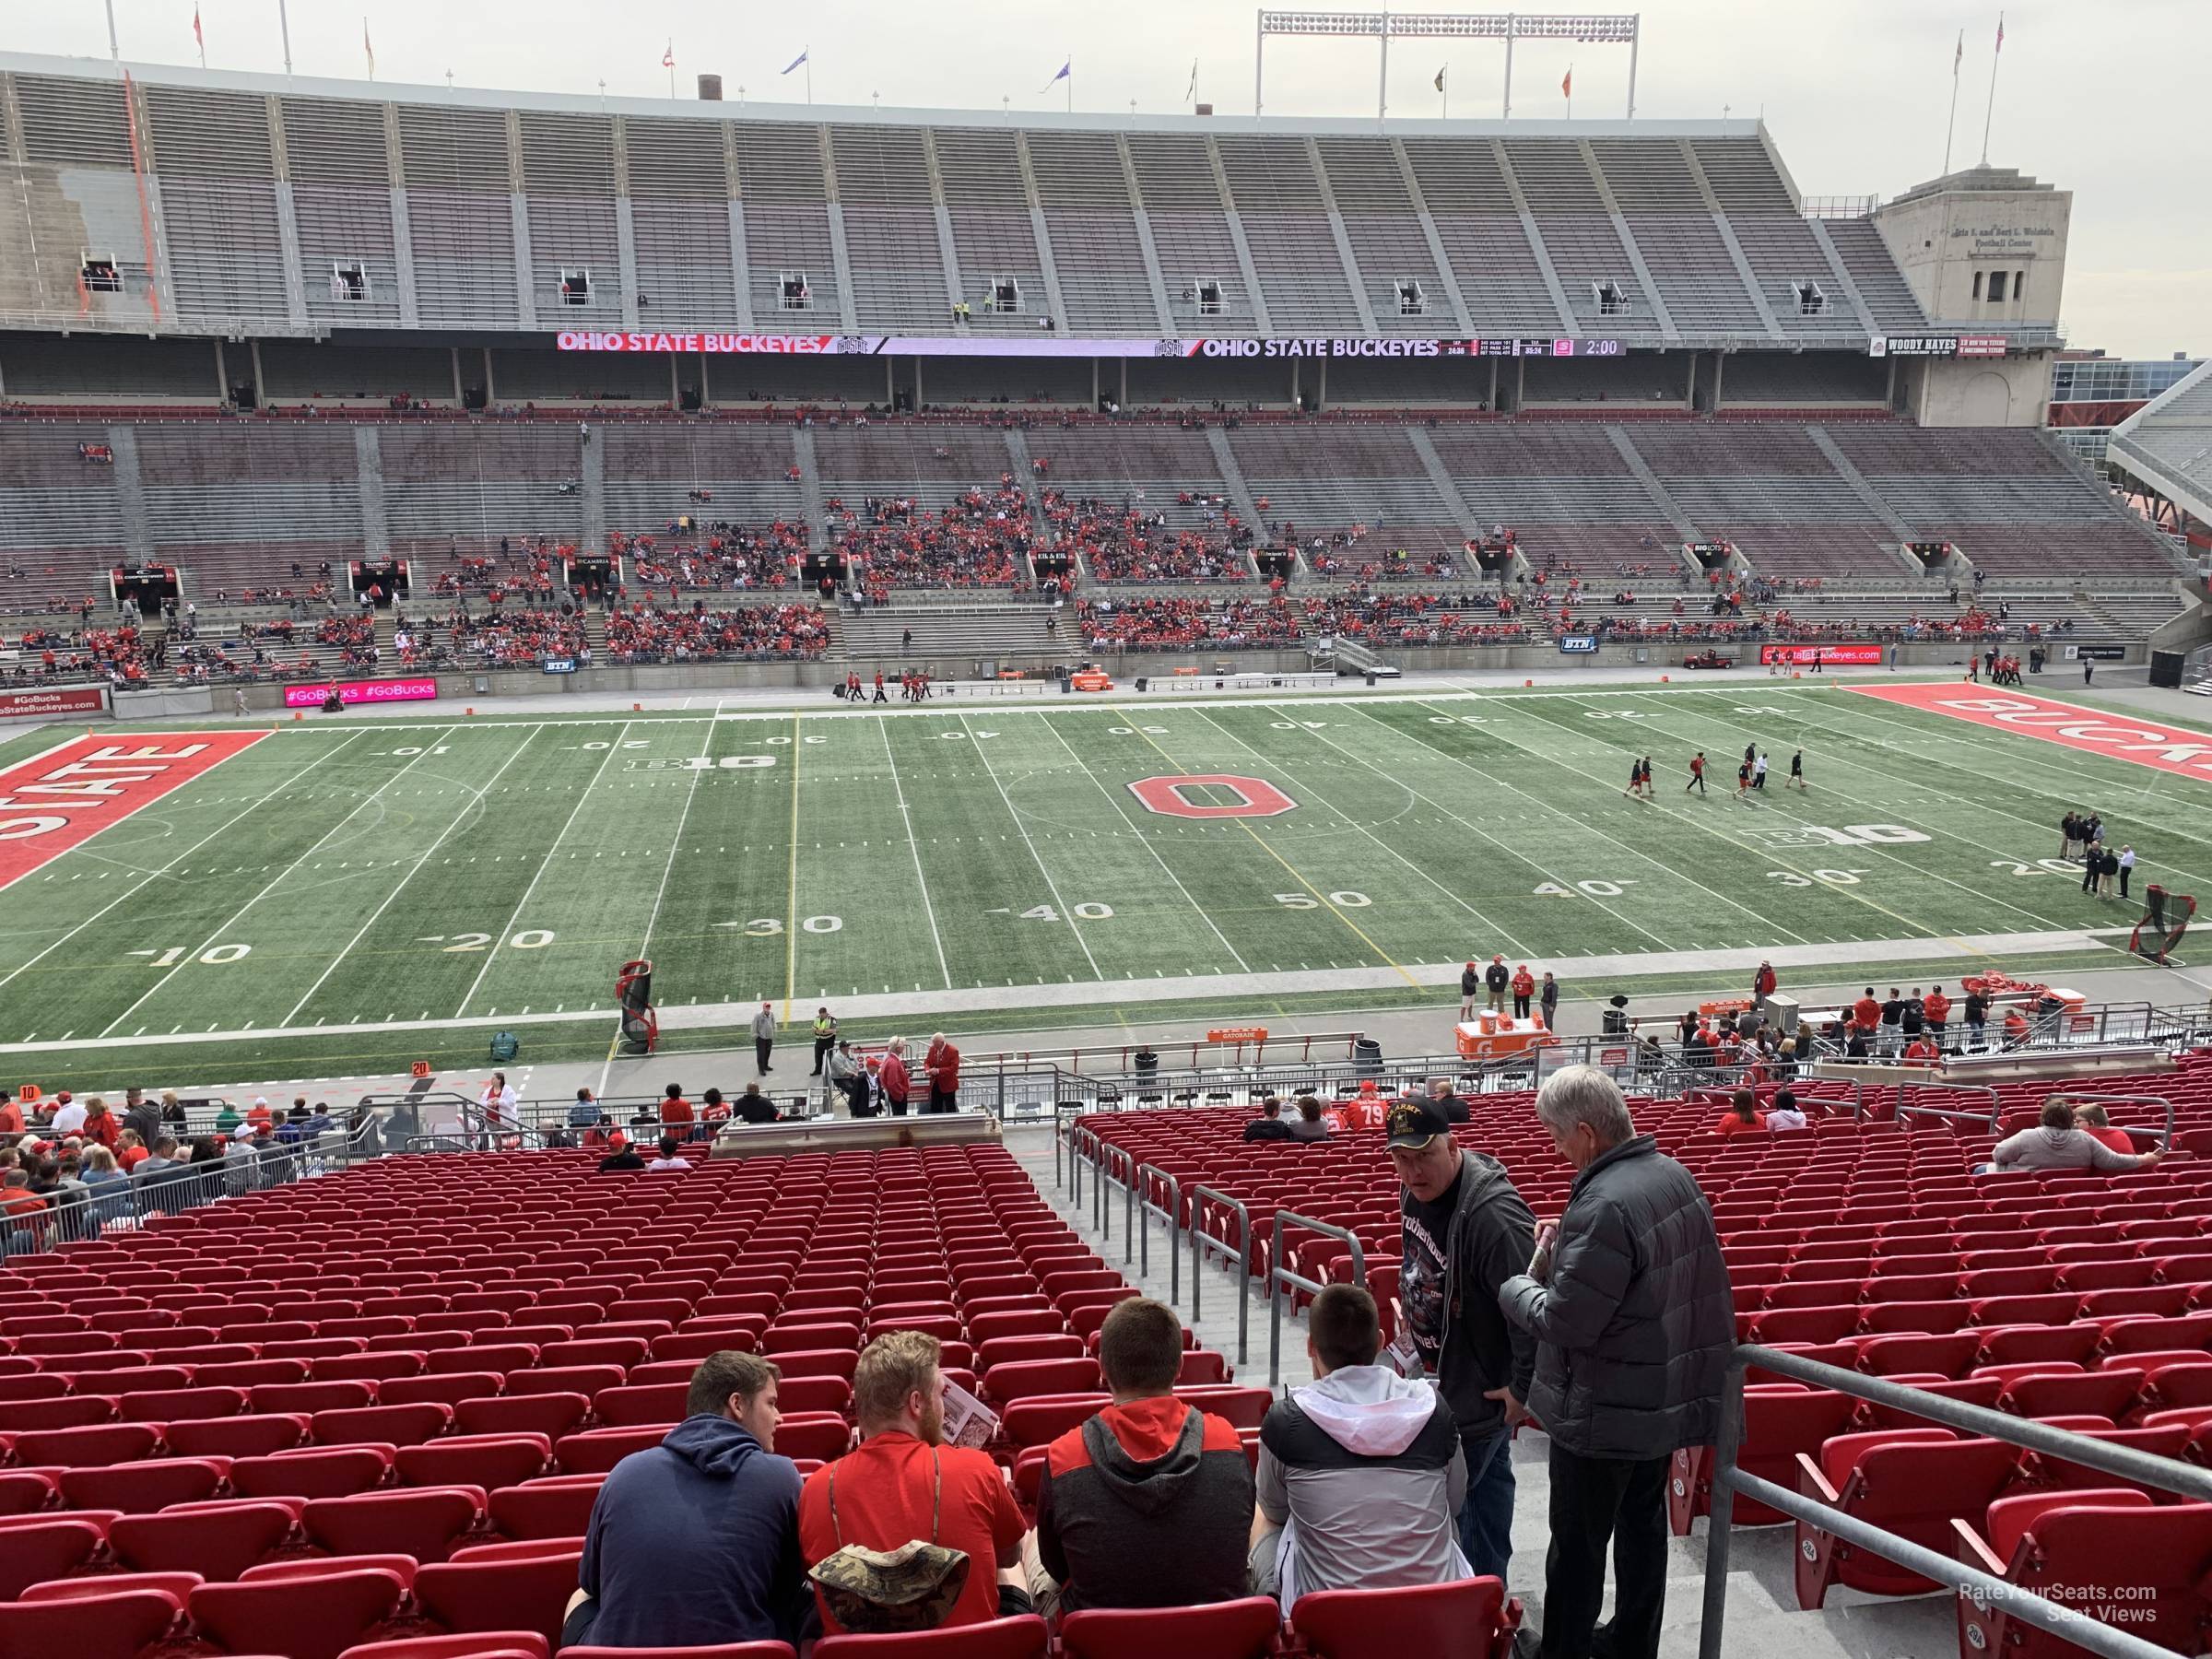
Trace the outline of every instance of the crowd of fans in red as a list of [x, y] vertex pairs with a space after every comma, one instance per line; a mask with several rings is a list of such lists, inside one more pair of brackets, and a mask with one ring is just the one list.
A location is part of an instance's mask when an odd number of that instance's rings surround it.
[[1036, 528], [1025, 488], [1007, 472], [990, 494], [971, 488], [940, 512], [931, 512], [910, 498], [865, 498], [857, 513], [834, 497], [826, 503], [833, 523], [833, 550], [845, 559], [849, 578], [874, 602], [881, 602], [894, 587], [1028, 589], [1031, 584], [1026, 560], [1037, 545]]
[[1085, 642], [1108, 648], [1168, 649], [1195, 645], [1231, 650], [1290, 647], [1317, 637], [1339, 635], [1361, 641], [1393, 644], [1524, 643], [1539, 636], [1524, 623], [1503, 618], [1496, 604], [1469, 594], [1383, 593], [1366, 588], [1322, 596], [1298, 597], [1278, 592], [1266, 600], [1153, 599], [1083, 601], [1077, 608]]
[[671, 522], [665, 532], [665, 546], [651, 533], [610, 536], [609, 551], [623, 559], [625, 578], [648, 588], [706, 588], [735, 591], [793, 586], [808, 547], [806, 526], [779, 519], [765, 527], [717, 523], [701, 536]]
[[606, 625], [606, 654], [615, 663], [650, 663], [727, 659], [782, 659], [819, 657], [827, 648], [830, 629], [812, 606], [800, 604], [764, 605], [711, 610], [697, 603], [688, 610], [663, 610], [638, 604], [609, 613]]
[[1245, 551], [1254, 543], [1253, 532], [1224, 501], [1181, 493], [1179, 505], [1204, 505], [1206, 522], [1205, 530], [1170, 530], [1164, 515], [1085, 498], [1071, 500], [1050, 489], [1044, 495], [1047, 518], [1053, 531], [1055, 554], [1077, 553], [1088, 564], [1094, 581], [1121, 583], [1228, 583], [1250, 581], [1253, 571]]
[[102, 678], [118, 687], [144, 684], [151, 666], [147, 643], [136, 626], [126, 625], [112, 629], [80, 628], [65, 634], [53, 628], [32, 628], [22, 633], [17, 660], [0, 668], [0, 684], [26, 686]]

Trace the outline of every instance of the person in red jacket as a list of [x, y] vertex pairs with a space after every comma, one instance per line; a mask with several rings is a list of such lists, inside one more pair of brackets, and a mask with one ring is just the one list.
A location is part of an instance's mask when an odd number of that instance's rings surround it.
[[1515, 1019], [1524, 1019], [1529, 1017], [1535, 986], [1535, 979], [1526, 964], [1521, 964], [1515, 971], [1510, 982], [1513, 1001], [1513, 1011]]
[[1778, 985], [1778, 978], [1771, 962], [1762, 960], [1755, 974], [1753, 988], [1753, 1002], [1755, 1006], [1762, 1007], [1766, 998], [1773, 994]]
[[2105, 1109], [2101, 1105], [2088, 1104], [2076, 1107], [2075, 1126], [2115, 1152], [2133, 1156], [2136, 1151], [2136, 1145], [2126, 1131], [2111, 1126]]
[[1870, 1039], [1879, 1027], [1881, 1016], [1881, 1003], [1875, 997], [1873, 987], [1867, 987], [1861, 998], [1854, 1003], [1852, 1009], [1853, 1024]]
[[1757, 1095], [1750, 1088], [1739, 1088], [1734, 1094], [1730, 1107], [1714, 1124], [1714, 1133], [1724, 1136], [1762, 1132], [1768, 1128], [1765, 1115], [1757, 1110]]
[[905, 1039], [895, 1036], [888, 1044], [878, 1073], [877, 1083], [881, 1098], [893, 1116], [904, 1117], [912, 1082], [905, 1061]]
[[933, 1113], [949, 1113], [958, 1111], [957, 1096], [959, 1084], [960, 1053], [957, 1047], [940, 1033], [933, 1036], [924, 1066], [930, 1088], [929, 1112]]
[[660, 1115], [663, 1125], [675, 1133], [679, 1140], [688, 1136], [695, 1121], [694, 1109], [685, 1097], [681, 1084], [670, 1083], [665, 1087], [665, 1095], [660, 1106]]
[[1939, 984], [1932, 987], [1923, 1003], [1926, 1034], [1940, 1047], [1944, 1040], [1951, 1004]]
[[1903, 1051], [1904, 1063], [1911, 1065], [1936, 1066], [1942, 1062], [1942, 1053], [1938, 1045], [1924, 1033], [1916, 1037]]

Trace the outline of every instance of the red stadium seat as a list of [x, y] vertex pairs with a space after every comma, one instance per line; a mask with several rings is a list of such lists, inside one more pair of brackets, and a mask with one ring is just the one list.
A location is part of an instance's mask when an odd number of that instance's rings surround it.
[[266, 1558], [290, 1536], [297, 1524], [295, 1510], [281, 1502], [240, 1500], [117, 1520], [110, 1529], [110, 1544], [117, 1559], [134, 1571], [154, 1572], [179, 1571], [194, 1573], [211, 1582], [229, 1582]]
[[216, 1457], [149, 1460], [90, 1469], [66, 1469], [58, 1474], [59, 1487], [65, 1504], [72, 1509], [112, 1510], [126, 1514], [153, 1513], [174, 1504], [211, 1499], [225, 1482], [231, 1460]]
[[338, 1659], [549, 1659], [550, 1649], [544, 1636], [535, 1631], [507, 1630], [410, 1637], [367, 1643], [346, 1650]]
[[541, 1434], [556, 1440], [576, 1430], [592, 1413], [592, 1401], [578, 1393], [537, 1393], [465, 1399], [453, 1407], [453, 1425], [458, 1432], [473, 1435], [503, 1435], [520, 1432]]
[[[104, 1594], [25, 1600], [0, 1611], [0, 1659], [49, 1659], [65, 1653], [127, 1659], [163, 1638], [177, 1622], [183, 1596], [169, 1588], [147, 1587], [114, 1589]], [[192, 1594], [188, 1583], [182, 1594]]]
[[91, 1517], [54, 1515], [51, 1517], [12, 1518], [0, 1531], [0, 1601], [12, 1601], [29, 1585], [74, 1573], [88, 1564], [105, 1539], [105, 1523]]
[[[1790, 1489], [1797, 1486], [1797, 1458], [1802, 1453], [1817, 1453], [1827, 1440], [1844, 1431], [1852, 1418], [1857, 1402], [1839, 1393], [1790, 1386], [1754, 1385], [1745, 1388], [1743, 1436], [1739, 1450], [1739, 1465], [1747, 1472]], [[1677, 1536], [1689, 1536], [1693, 1519], [1711, 1513], [1713, 1448], [1697, 1447], [1674, 1453], [1669, 1474], [1668, 1510], [1671, 1528]], [[1787, 1518], [1752, 1499], [1738, 1495], [1732, 1505], [1735, 1525], [1771, 1525]]]
[[1050, 1633], [1045, 1620], [1032, 1614], [974, 1625], [893, 1636], [834, 1635], [820, 1641], [812, 1651], [812, 1659], [1044, 1659]]
[[577, 1539], [535, 1541], [540, 1553], [511, 1557], [485, 1556], [482, 1549], [520, 1548], [516, 1546], [492, 1546], [459, 1552], [446, 1563], [424, 1566], [417, 1575], [414, 1590], [418, 1603], [430, 1618], [453, 1631], [535, 1630], [557, 1645], [569, 1598], [576, 1587], [581, 1547]]
[[547, 1477], [493, 1490], [488, 1498], [488, 1512], [493, 1527], [503, 1536], [514, 1540], [559, 1538], [583, 1535], [605, 1476]]
[[[2207, 1574], [2212, 1572], [2212, 1504], [2153, 1504], [2147, 1495], [2131, 1488], [2111, 1488], [2026, 1495], [2000, 1500], [1987, 1508], [1986, 1535], [1964, 1520], [1954, 1522], [1959, 1559], [2006, 1581], [2026, 1594], [2040, 1594], [2077, 1607], [2126, 1607], [2131, 1615], [2122, 1629], [2150, 1645], [2183, 1652], [2199, 1642], [2212, 1606], [2206, 1599]], [[1959, 1597], [1960, 1651], [2017, 1655], [2020, 1659], [2062, 1659], [2081, 1650], [2010, 1617], [2005, 1599]]]
[[1506, 1598], [1502, 1583], [1494, 1577], [1481, 1576], [1448, 1583], [1401, 1588], [1312, 1592], [1297, 1598], [1289, 1624], [1306, 1651], [1317, 1659], [1399, 1659], [1399, 1655], [1465, 1653], [1472, 1659], [1509, 1659], [1523, 1613], [1519, 1602]]
[[182, 1456], [221, 1456], [234, 1458], [265, 1456], [300, 1445], [308, 1433], [308, 1418], [295, 1414], [261, 1414], [200, 1420], [170, 1421], [164, 1433], [170, 1451]]
[[311, 1594], [288, 1579], [205, 1585], [193, 1593], [188, 1606], [194, 1625], [234, 1654], [278, 1653], [288, 1659], [334, 1659], [394, 1614], [406, 1589], [400, 1575], [385, 1568], [333, 1572], [314, 1579]]
[[[1951, 1518], [1983, 1512], [2017, 1467], [2018, 1452], [2002, 1441], [1957, 1439], [1945, 1430], [1891, 1430], [1833, 1437], [1823, 1444], [1817, 1457], [1799, 1453], [1800, 1488], [1806, 1495], [1935, 1550], [1948, 1548]], [[1800, 1607], [1810, 1611], [1823, 1606], [1828, 1590], [1836, 1583], [1875, 1595], [1923, 1594], [1933, 1588], [1930, 1582], [1802, 1521], [1796, 1522], [1795, 1582]]]
[[1061, 1646], [1070, 1659], [1157, 1659], [1160, 1653], [1173, 1653], [1180, 1659], [1257, 1659], [1274, 1645], [1281, 1625], [1278, 1605], [1272, 1597], [1252, 1597], [1207, 1606], [1156, 1609], [1088, 1609], [1065, 1615], [1060, 1623]]
[[313, 1500], [305, 1505], [301, 1522], [309, 1539], [340, 1556], [394, 1553], [410, 1556], [419, 1562], [443, 1561], [457, 1543], [478, 1524], [488, 1501], [480, 1488], [451, 1487], [370, 1492], [347, 1498]]
[[400, 1484], [407, 1486], [467, 1486], [486, 1489], [514, 1484], [543, 1473], [552, 1450], [545, 1435], [526, 1433], [454, 1436], [421, 1445], [399, 1449], [393, 1461]]
[[234, 1461], [229, 1471], [232, 1488], [240, 1496], [311, 1499], [350, 1495], [382, 1484], [393, 1465], [392, 1453], [386, 1449], [372, 1447], [347, 1447], [285, 1453]]

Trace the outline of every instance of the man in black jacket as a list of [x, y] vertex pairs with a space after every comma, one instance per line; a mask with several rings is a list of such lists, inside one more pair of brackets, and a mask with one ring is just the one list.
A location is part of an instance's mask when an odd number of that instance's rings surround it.
[[1280, 1100], [1275, 1095], [1268, 1095], [1260, 1103], [1262, 1115], [1246, 1125], [1241, 1139], [1246, 1142], [1271, 1141], [1289, 1141], [1296, 1138], [1289, 1125], [1280, 1119]]
[[1453, 1415], [1465, 1457], [1466, 1494], [1456, 1522], [1462, 1548], [1475, 1573], [1505, 1577], [1510, 1557], [1514, 1493], [1508, 1431], [1527, 1415], [1524, 1404], [1535, 1368], [1535, 1340], [1505, 1321], [1497, 1300], [1500, 1285], [1524, 1266], [1534, 1245], [1534, 1217], [1500, 1165], [1488, 1155], [1462, 1151], [1453, 1142], [1449, 1123], [1433, 1100], [1406, 1099], [1393, 1103], [1384, 1118], [1389, 1156], [1403, 1188], [1401, 1299], [1414, 1356], [1431, 1377]]
[[[1636, 1133], [1618, 1087], [1598, 1067], [1571, 1065], [1547, 1079], [1536, 1098], [1535, 1114], [1577, 1175], [1561, 1219], [1543, 1229], [1526, 1273], [1508, 1278], [1498, 1294], [1505, 1316], [1539, 1343], [1529, 1407], [1550, 1435], [1550, 1532], [1541, 1653], [1548, 1659], [1584, 1659], [1595, 1650], [1613, 1659], [1654, 1659], [1659, 1644], [1667, 1564], [1666, 1485], [1669, 1458], [1677, 1449], [1713, 1443], [1734, 1330], [1733, 1302], [1709, 1205], [1689, 1172]], [[1615, 1616], [1606, 1630], [1596, 1630], [1609, 1543], [1616, 1569]]]
[[1475, 1000], [1482, 986], [1482, 979], [1475, 961], [1470, 960], [1465, 963], [1460, 981], [1462, 998], [1460, 1015], [1462, 1021], [1470, 1020], [1474, 1017]]
[[1501, 955], [1496, 955], [1484, 972], [1484, 980], [1488, 994], [1488, 1007], [1491, 1012], [1500, 1014], [1504, 1012], [1506, 992], [1512, 977]]

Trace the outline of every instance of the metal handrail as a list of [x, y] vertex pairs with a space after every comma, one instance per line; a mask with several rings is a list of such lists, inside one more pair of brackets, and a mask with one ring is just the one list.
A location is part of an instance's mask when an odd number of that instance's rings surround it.
[[[1204, 1257], [1210, 1252], [1234, 1259], [1238, 1291], [1238, 1363], [1241, 1368], [1248, 1362], [1248, 1330], [1252, 1299], [1250, 1288], [1253, 1226], [1249, 1208], [1242, 1201], [1215, 1188], [1199, 1183], [1191, 1189], [1192, 1209], [1190, 1234], [1192, 1242], [1193, 1283], [1192, 1323], [1195, 1326], [1201, 1315]], [[1238, 1243], [1233, 1251], [1226, 1241], [1213, 1238], [1203, 1226], [1203, 1204], [1209, 1199], [1219, 1205], [1239, 1222]]]
[[[1171, 1285], [1170, 1306], [1180, 1302], [1180, 1252], [1176, 1241], [1182, 1223], [1181, 1186], [1178, 1179], [1155, 1164], [1137, 1164], [1130, 1191], [1133, 1211], [1124, 1229], [1124, 1265], [1129, 1261], [1129, 1233], [1137, 1235], [1140, 1276], [1149, 1276], [1149, 1228], [1138, 1222], [1136, 1212], [1147, 1218], [1159, 1216], [1167, 1227]], [[1165, 1185], [1168, 1202], [1164, 1207], [1138, 1195], [1137, 1183], [1148, 1176]]]
[[1111, 1243], [1112, 1206], [1106, 1201], [1105, 1190], [1109, 1181], [1115, 1179], [1110, 1171], [1117, 1165], [1127, 1170], [1126, 1186], [1135, 1189], [1136, 1160], [1134, 1153], [1115, 1143], [1108, 1143], [1100, 1139], [1100, 1156], [1094, 1175], [1093, 1192], [1094, 1195], [1093, 1218], [1102, 1242]]
[[1361, 1286], [1366, 1284], [1365, 1248], [1351, 1230], [1285, 1208], [1275, 1211], [1273, 1236], [1274, 1261], [1268, 1275], [1270, 1312], [1270, 1350], [1269, 1386], [1278, 1386], [1280, 1379], [1282, 1291], [1285, 1285], [1318, 1294], [1327, 1287], [1324, 1283], [1300, 1276], [1284, 1265], [1283, 1231], [1286, 1223], [1346, 1241], [1351, 1250], [1352, 1284]]
[[1735, 1497], [1739, 1492], [1791, 1518], [1965, 1594], [2002, 1603], [2011, 1615], [2107, 1659], [2165, 1659], [2170, 1651], [1818, 1501], [1752, 1475], [1740, 1468], [1745, 1372], [1749, 1365], [1810, 1385], [1897, 1409], [1975, 1437], [1992, 1439], [2109, 1474], [2120, 1481], [2175, 1493], [2197, 1502], [2212, 1501], [2212, 1471], [1822, 1363], [1771, 1347], [1745, 1344], [1734, 1349], [1724, 1386], [1720, 1428], [1714, 1454], [1699, 1659], [1720, 1659], [1723, 1650]]
[[[1901, 1077], [1888, 1085], [1899, 1090], [1897, 1116], [1900, 1124], [1908, 1112], [1963, 1123], [1983, 1122], [1987, 1133], [1994, 1135], [2001, 1113], [2001, 1099], [1996, 1089], [1991, 1086], [1949, 1082], [1937, 1078], [1916, 1077]], [[1951, 1109], [1907, 1104], [1905, 1091], [1909, 1089], [1939, 1088], [1986, 1095], [1991, 1102], [1985, 1118], [1977, 1119], [1974, 1113]]]
[[2156, 1135], [2161, 1147], [2170, 1144], [2173, 1135], [2176, 1112], [2172, 1100], [2163, 1096], [2137, 1093], [2102, 1093], [2068, 1091], [2053, 1097], [2067, 1101], [2102, 1105], [2108, 1102], [2121, 1101], [2155, 1105], [2165, 1109], [2166, 1122], [2162, 1130], [2143, 1129], [2142, 1133]]

